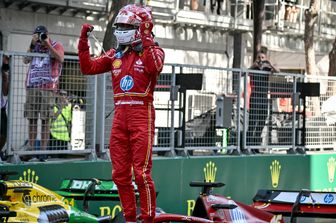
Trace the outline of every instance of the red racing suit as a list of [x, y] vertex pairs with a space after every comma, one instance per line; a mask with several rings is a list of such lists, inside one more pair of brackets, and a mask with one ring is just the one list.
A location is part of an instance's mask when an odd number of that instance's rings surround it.
[[158, 46], [154, 44], [145, 45], [141, 53], [130, 50], [123, 53], [114, 49], [109, 51], [104, 55], [95, 59], [91, 59], [87, 42], [85, 39], [80, 39], [78, 47], [79, 52], [80, 66], [82, 73], [87, 75], [104, 73], [111, 70], [115, 106], [113, 122], [113, 126], [110, 137], [110, 152], [113, 167], [112, 174], [112, 179], [116, 183], [120, 197], [121, 203], [126, 221], [136, 222], [136, 203], [134, 189], [132, 183], [132, 167], [140, 196], [141, 218], [146, 222], [152, 222], [155, 216], [156, 200], [155, 186], [151, 176], [152, 160], [152, 149], [154, 134], [155, 111], [153, 105], [153, 92], [159, 75], [163, 67], [164, 59], [164, 51]]

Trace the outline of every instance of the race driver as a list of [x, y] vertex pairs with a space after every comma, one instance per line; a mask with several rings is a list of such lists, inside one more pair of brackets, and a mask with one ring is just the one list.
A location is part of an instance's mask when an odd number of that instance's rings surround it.
[[[152, 222], [155, 216], [156, 200], [155, 186], [151, 176], [152, 162], [152, 149], [154, 133], [154, 129], [155, 111], [153, 105], [153, 93], [157, 80], [158, 76], [162, 70], [164, 61], [164, 51], [154, 42], [154, 38], [152, 33], [153, 23], [150, 8], [134, 4], [130, 4], [123, 7], [119, 12], [115, 20], [114, 24], [116, 28], [114, 34], [116, 37], [118, 45], [117, 49], [112, 49], [106, 52], [106, 54], [94, 59], [90, 57], [88, 41], [88, 33], [94, 28], [89, 24], [83, 24], [79, 41], [78, 48], [81, 72], [86, 75], [100, 74], [111, 70], [115, 106], [113, 122], [113, 126], [110, 138], [110, 153], [113, 167], [112, 174], [112, 178], [117, 186], [126, 222], [136, 222], [138, 219], [145, 223]], [[132, 183], [132, 168], [140, 196], [140, 202], [141, 214], [137, 220], [136, 214], [136, 202], [134, 190]]]

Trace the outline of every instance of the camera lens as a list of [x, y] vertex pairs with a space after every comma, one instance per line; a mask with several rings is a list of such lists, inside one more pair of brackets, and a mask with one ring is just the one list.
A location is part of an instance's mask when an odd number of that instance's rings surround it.
[[47, 39], [47, 34], [45, 33], [41, 33], [40, 35], [40, 39], [43, 40]]
[[3, 64], [2, 67], [2, 71], [6, 72], [9, 71], [10, 67], [9, 68], [9, 64]]

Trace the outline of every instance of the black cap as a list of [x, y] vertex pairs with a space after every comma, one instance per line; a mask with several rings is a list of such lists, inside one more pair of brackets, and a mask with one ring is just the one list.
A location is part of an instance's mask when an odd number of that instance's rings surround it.
[[42, 25], [40, 25], [36, 27], [34, 33], [44, 33], [48, 32], [48, 31], [46, 27]]
[[67, 96], [67, 92], [64, 90], [60, 90], [59, 93], [60, 95]]

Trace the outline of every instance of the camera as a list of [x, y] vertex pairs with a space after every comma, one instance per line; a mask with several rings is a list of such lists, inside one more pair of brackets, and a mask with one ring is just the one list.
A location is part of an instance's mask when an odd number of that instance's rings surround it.
[[270, 64], [269, 61], [265, 60], [260, 60], [258, 63], [259, 66], [266, 64]]
[[47, 39], [47, 34], [42, 32], [43, 33], [38, 33], [38, 37], [39, 41], [41, 41]]
[[261, 60], [257, 62], [259, 63], [257, 64], [261, 65], [265, 63], [267, 61]]
[[5, 64], [5, 62], [2, 66], [1, 70], [4, 72], [8, 72], [10, 68], [9, 64]]

